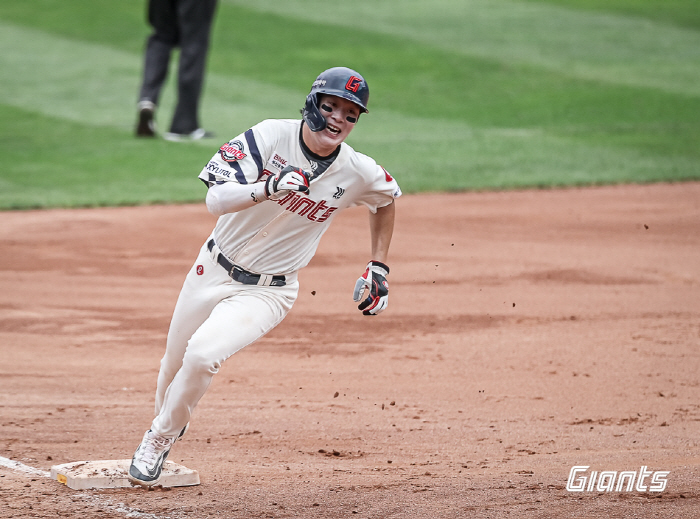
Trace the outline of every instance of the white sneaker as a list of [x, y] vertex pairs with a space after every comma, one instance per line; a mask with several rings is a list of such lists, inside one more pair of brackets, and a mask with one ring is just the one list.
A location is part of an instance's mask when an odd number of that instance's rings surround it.
[[182, 142], [195, 141], [205, 139], [210, 139], [214, 137], [214, 134], [205, 130], [202, 128], [198, 128], [192, 132], [184, 134], [168, 132], [163, 134], [163, 139], [174, 142]]
[[152, 486], [157, 484], [161, 476], [163, 465], [167, 458], [171, 448], [177, 438], [163, 438], [150, 430], [145, 433], [142, 441], [133, 456], [128, 475], [128, 479], [132, 482], [144, 486]]

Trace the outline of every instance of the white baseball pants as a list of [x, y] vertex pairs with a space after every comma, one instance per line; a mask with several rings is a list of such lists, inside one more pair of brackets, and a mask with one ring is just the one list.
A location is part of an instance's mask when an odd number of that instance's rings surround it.
[[291, 309], [298, 293], [298, 282], [295, 275], [285, 287], [246, 285], [232, 280], [224, 269], [215, 262], [205, 243], [195, 263], [186, 278], [175, 308], [168, 335], [165, 355], [161, 361], [155, 400], [155, 416], [151, 429], [163, 437], [176, 437], [190, 420], [191, 414], [225, 360], [244, 347], [254, 342], [278, 325]]

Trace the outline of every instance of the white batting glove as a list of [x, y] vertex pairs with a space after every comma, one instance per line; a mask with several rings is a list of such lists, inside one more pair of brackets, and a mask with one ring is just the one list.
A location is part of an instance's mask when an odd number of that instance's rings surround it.
[[376, 315], [382, 312], [388, 305], [388, 290], [389, 286], [386, 277], [389, 273], [389, 267], [381, 262], [375, 261], [370, 261], [364, 274], [357, 280], [354, 291], [353, 296], [354, 301], [357, 302], [361, 300], [366, 289], [368, 292], [368, 297], [358, 305], [358, 309], [363, 311], [363, 315]]
[[309, 174], [302, 169], [291, 166], [287, 166], [276, 174], [271, 174], [266, 181], [265, 186], [265, 194], [269, 200], [277, 200], [288, 194], [291, 190], [309, 194]]

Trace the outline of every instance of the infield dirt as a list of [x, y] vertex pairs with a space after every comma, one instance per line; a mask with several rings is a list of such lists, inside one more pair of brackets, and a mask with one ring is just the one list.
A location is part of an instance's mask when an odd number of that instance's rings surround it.
[[[322, 241], [315, 259], [300, 275], [300, 296], [288, 318], [264, 339], [229, 358], [197, 409], [187, 436], [174, 447], [169, 459], [200, 471], [201, 486], [177, 489], [74, 491], [47, 478], [0, 466], [0, 517], [117, 517], [342, 518], [658, 517], [693, 518], [700, 516], [700, 182], [558, 190], [403, 196], [398, 202], [398, 216], [390, 258], [390, 306], [380, 317], [363, 317], [351, 299], [354, 283], [370, 258], [366, 210], [357, 208], [341, 214]], [[200, 205], [10, 212], [0, 213], [0, 456], [46, 471], [53, 465], [74, 461], [130, 458], [151, 420], [156, 376], [171, 313], [185, 275], [216, 220]], [[664, 491], [566, 491], [568, 473], [574, 465], [590, 466], [590, 471], [668, 471]]]

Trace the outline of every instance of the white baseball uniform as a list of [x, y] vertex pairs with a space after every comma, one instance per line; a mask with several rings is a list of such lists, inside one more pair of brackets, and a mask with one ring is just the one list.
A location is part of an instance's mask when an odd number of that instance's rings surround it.
[[[224, 361], [237, 351], [257, 340], [281, 322], [291, 308], [298, 294], [297, 271], [307, 265], [314, 254], [322, 236], [337, 213], [350, 206], [364, 205], [374, 212], [402, 194], [395, 180], [371, 158], [357, 152], [344, 142], [330, 158], [317, 157], [301, 141], [302, 120], [265, 120], [223, 145], [198, 176], [210, 187], [206, 203], [211, 210], [227, 197], [226, 188], [232, 188], [236, 194], [227, 206], [239, 208], [236, 212], [212, 211], [220, 216], [212, 234], [201, 248], [199, 256], [187, 276], [174, 312], [158, 379], [155, 408], [156, 416], [150, 429], [163, 437], [175, 437], [189, 421], [190, 415]], [[311, 172], [310, 193], [290, 192], [278, 200], [264, 200], [263, 190], [266, 177], [290, 165]]]

